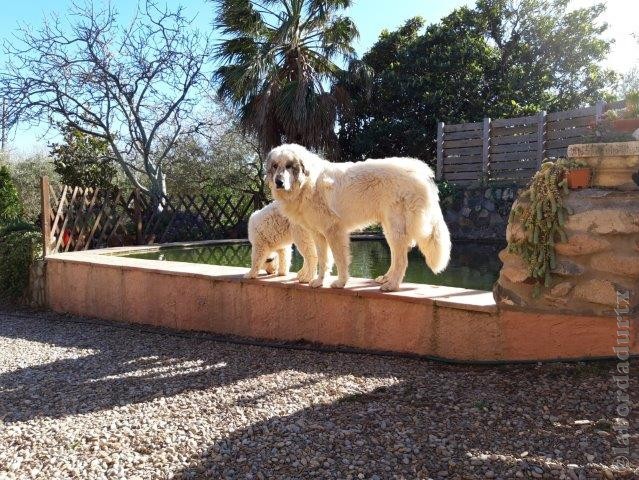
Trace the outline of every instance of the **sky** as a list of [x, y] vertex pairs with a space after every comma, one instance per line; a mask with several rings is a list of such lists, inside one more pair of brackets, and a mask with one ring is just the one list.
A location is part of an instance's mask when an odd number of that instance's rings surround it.
[[[356, 24], [360, 32], [360, 37], [355, 46], [359, 55], [365, 53], [375, 42], [383, 29], [394, 30], [408, 19], [420, 15], [429, 23], [435, 22], [459, 6], [474, 4], [474, 0], [356, 0], [348, 13]], [[616, 40], [605, 66], [624, 73], [639, 63], [639, 48], [631, 33], [639, 33], [639, 0], [606, 0], [607, 10], [603, 18], [609, 25], [607, 37]], [[19, 24], [37, 27], [45, 17], [55, 12], [62, 17], [71, 4], [73, 0], [28, 0], [24, 1], [0, 0], [2, 4], [2, 13], [0, 17], [0, 39], [9, 41]], [[43, 137], [45, 128], [23, 126], [18, 128], [11, 136], [12, 150], [20, 156], [45, 151], [47, 143], [53, 139], [53, 133]], [[212, 5], [206, 0], [164, 0], [167, 5], [184, 5], [188, 13], [194, 17], [196, 25], [203, 30], [210, 28], [213, 15]], [[110, 0], [124, 16], [134, 9], [135, 0]], [[575, 8], [593, 4], [596, 0], [572, 0], [572, 4]], [[0, 51], [0, 63], [4, 62], [4, 56]]]

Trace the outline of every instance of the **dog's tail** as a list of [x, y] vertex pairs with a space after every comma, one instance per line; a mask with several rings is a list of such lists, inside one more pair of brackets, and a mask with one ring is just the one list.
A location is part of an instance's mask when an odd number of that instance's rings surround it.
[[451, 244], [450, 234], [439, 205], [438, 190], [433, 181], [426, 187], [428, 202], [428, 207], [420, 212], [418, 222], [419, 227], [413, 238], [415, 238], [419, 248], [425, 257], [427, 264], [434, 273], [440, 273], [446, 268], [450, 260]]
[[428, 235], [421, 236], [417, 240], [418, 247], [425, 257], [427, 264], [434, 273], [441, 273], [447, 266], [450, 259], [451, 245], [450, 234], [442, 215], [436, 215], [436, 219], [432, 219], [432, 228]]

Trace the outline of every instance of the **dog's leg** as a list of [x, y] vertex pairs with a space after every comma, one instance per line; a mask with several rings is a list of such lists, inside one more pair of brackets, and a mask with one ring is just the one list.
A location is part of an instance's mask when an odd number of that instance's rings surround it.
[[258, 275], [261, 267], [267, 259], [270, 252], [263, 248], [253, 246], [251, 253], [251, 269], [244, 276], [244, 278], [256, 278]]
[[301, 269], [298, 273], [297, 278], [300, 283], [309, 283], [315, 275], [317, 271], [318, 258], [317, 253], [313, 239], [310, 233], [300, 228], [299, 230], [293, 233], [294, 242], [303, 258], [303, 265]]
[[277, 276], [283, 276], [287, 275], [290, 269], [291, 259], [291, 247], [290, 245], [286, 247], [277, 250], [278, 259], [278, 263]]
[[326, 274], [329, 267], [328, 263], [328, 248], [327, 241], [324, 235], [318, 232], [313, 232], [313, 239], [315, 243], [319, 265], [317, 277], [309, 282], [309, 287], [315, 288], [323, 286], [323, 282]]
[[384, 291], [394, 291], [398, 290], [403, 279], [408, 265], [408, 249], [411, 244], [411, 240], [408, 235], [406, 225], [406, 218], [403, 209], [400, 208], [389, 211], [389, 221], [387, 223], [388, 228], [384, 232], [391, 251], [391, 266], [385, 277], [385, 282], [381, 284], [380, 290]]
[[[391, 254], [391, 262], [389, 267], [386, 273], [375, 278], [375, 282], [379, 284], [383, 284], [387, 282], [391, 272], [394, 270], [394, 259]], [[382, 227], [385, 237], [388, 239], [391, 234], [393, 230], [393, 226], [391, 222], [382, 222]]]
[[338, 273], [338, 278], [330, 284], [332, 288], [343, 288], [347, 282], [349, 278], [350, 252], [350, 244], [348, 232], [340, 229], [336, 229], [329, 232], [328, 239], [330, 248], [334, 258]]

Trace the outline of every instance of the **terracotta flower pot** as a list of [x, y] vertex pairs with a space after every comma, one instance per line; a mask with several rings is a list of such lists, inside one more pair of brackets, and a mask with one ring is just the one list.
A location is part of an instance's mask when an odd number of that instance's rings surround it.
[[639, 128], [639, 118], [628, 118], [626, 119], [617, 119], [612, 121], [612, 126], [615, 131], [626, 133], [632, 133]]
[[571, 189], [575, 189], [586, 188], [589, 186], [591, 177], [591, 169], [587, 167], [583, 167], [569, 170], [567, 174], [568, 187]]

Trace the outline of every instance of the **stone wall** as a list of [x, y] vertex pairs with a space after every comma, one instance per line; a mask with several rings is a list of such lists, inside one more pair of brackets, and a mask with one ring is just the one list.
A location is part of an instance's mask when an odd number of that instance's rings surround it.
[[502, 185], [500, 186], [490, 186], [456, 187], [452, 192], [441, 194], [441, 203], [444, 213], [446, 222], [454, 240], [504, 240], [509, 213], [519, 188], [514, 185]]
[[[500, 304], [528, 308], [532, 307], [536, 310], [604, 315], [614, 315], [614, 309], [617, 304], [617, 292], [629, 292], [631, 309], [636, 312], [639, 302], [639, 191], [624, 192], [610, 189], [587, 189], [570, 192], [564, 203], [574, 211], [566, 221], [567, 242], [556, 244], [556, 267], [553, 271], [551, 286], [542, 290], [541, 297], [533, 299], [534, 284], [528, 279], [528, 267], [521, 258], [505, 249], [499, 254], [504, 264], [495, 288], [495, 299]], [[516, 219], [507, 229], [507, 241], [522, 239], [525, 234], [521, 225]], [[523, 201], [518, 199], [516, 204]]]

